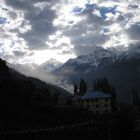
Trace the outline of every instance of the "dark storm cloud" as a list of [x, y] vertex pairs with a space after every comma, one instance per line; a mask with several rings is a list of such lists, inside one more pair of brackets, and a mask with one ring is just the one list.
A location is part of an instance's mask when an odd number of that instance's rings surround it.
[[99, 35], [97, 31], [97, 34], [92, 34], [92, 33], [85, 36], [80, 36], [73, 40], [72, 41], [75, 45], [74, 51], [75, 50], [77, 55], [86, 54], [87, 54], [93, 51], [94, 49], [95, 48], [99, 46], [102, 46], [102, 44], [106, 43], [104, 42], [108, 40], [108, 36], [107, 36], [103, 34]]
[[67, 28], [64, 32], [64, 34], [68, 36], [71, 40], [71, 43], [75, 46], [74, 49], [75, 53], [78, 55], [90, 53], [95, 48], [98, 46], [102, 46], [109, 38], [110, 37], [106, 35], [101, 33], [101, 30], [105, 27], [110, 25], [110, 22], [104, 20], [104, 17], [102, 17], [95, 15], [93, 9], [89, 9], [84, 11], [80, 14], [77, 15], [85, 18], [79, 22], [71, 28]]
[[[5, 7], [8, 9], [5, 15], [7, 17], [9, 24], [2, 28], [6, 32], [2, 34], [4, 41], [4, 35], [6, 34], [10, 36], [7, 40], [5, 44], [9, 46], [10, 54], [13, 50], [13, 54], [16, 56], [22, 56], [22, 53], [14, 52], [14, 51], [18, 50], [17, 46], [20, 45], [23, 47], [27, 48], [28, 51], [45, 49], [55, 51], [59, 50], [63, 52], [59, 54], [72, 54], [78, 55], [90, 53], [94, 48], [98, 47], [109, 47], [124, 48], [121, 46], [129, 46], [129, 43], [134, 42], [132, 43], [138, 42], [140, 34], [140, 30], [139, 23], [135, 23], [139, 20], [136, 18], [140, 13], [138, 10], [140, 4], [123, 1], [117, 1], [113, 4], [114, 0], [109, 0], [105, 1], [103, 0], [95, 1], [94, 4], [91, 2], [93, 4], [88, 3], [75, 5], [73, 0], [69, 0], [65, 4], [63, 0], [6, 0], [2, 3], [5, 3]], [[11, 49], [11, 42], [15, 42], [15, 48]], [[64, 39], [66, 38], [70, 39], [67, 41]], [[50, 35], [53, 35], [52, 40]], [[23, 55], [26, 57], [27, 54]]]
[[[53, 34], [56, 30], [56, 29], [53, 25], [53, 21], [56, 17], [56, 11], [52, 10], [51, 8], [49, 4], [52, 4], [54, 4], [55, 1], [43, 0], [26, 0], [22, 1], [18, 0], [6, 0], [7, 5], [11, 6], [12, 7], [17, 10], [21, 10], [24, 14], [24, 19], [25, 21], [29, 21], [29, 25], [31, 26], [31, 29], [24, 33], [22, 33], [18, 32], [20, 38], [21, 36], [26, 42], [29, 49], [41, 49], [45, 48], [46, 45], [45, 42], [47, 39], [49, 35]], [[33, 5], [37, 3], [35, 2], [49, 2], [47, 3], [44, 8], [38, 7], [40, 6], [36, 7]], [[22, 25], [23, 27], [24, 25], [24, 20]]]
[[140, 7], [136, 4], [129, 4], [129, 7], [133, 9], [136, 9]]
[[15, 50], [12, 52], [15, 58], [21, 58], [25, 56], [30, 56], [34, 55], [34, 52], [32, 52], [25, 50], [23, 51], [19, 50]]
[[12, 12], [8, 12], [8, 15], [11, 17], [9, 18], [16, 19], [17, 17], [17, 16], [16, 12], [10, 11]]
[[13, 51], [13, 54], [17, 57], [21, 57], [27, 54], [26, 53], [26, 52], [17, 51]]
[[28, 10], [32, 8], [33, 7], [32, 4], [32, 0], [5, 0], [6, 4], [16, 9], [17, 10]]
[[52, 5], [56, 3], [58, 1], [56, 0], [5, 0], [6, 4], [18, 10], [28, 10], [34, 6], [32, 5], [36, 3], [47, 2], [48, 5]]
[[25, 14], [25, 19], [30, 21], [31, 26], [31, 30], [30, 30], [23, 34], [20, 34], [20, 36], [24, 38], [27, 42], [29, 47], [30, 46], [33, 49], [38, 49], [36, 48], [41, 49], [37, 47], [39, 47], [43, 46], [43, 47], [45, 46], [45, 42], [50, 34], [53, 34], [56, 30], [56, 29], [53, 25], [53, 21], [56, 16], [54, 11], [50, 9], [46, 8], [42, 9], [44, 10], [41, 10], [38, 14], [36, 9], [32, 10], [34, 11], [28, 12]]
[[140, 38], [140, 22], [139, 22], [132, 24], [128, 30], [127, 31], [129, 37], [133, 40], [138, 40], [139, 42]]

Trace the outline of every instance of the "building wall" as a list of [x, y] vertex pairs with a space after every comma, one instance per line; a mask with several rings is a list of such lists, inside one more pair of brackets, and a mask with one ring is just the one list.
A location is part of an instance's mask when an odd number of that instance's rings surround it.
[[111, 113], [111, 99], [109, 98], [101, 98], [97, 99], [89, 99], [78, 101], [78, 105], [84, 108], [86, 108], [91, 111], [95, 113], [100, 113], [101, 114], [106, 112]]

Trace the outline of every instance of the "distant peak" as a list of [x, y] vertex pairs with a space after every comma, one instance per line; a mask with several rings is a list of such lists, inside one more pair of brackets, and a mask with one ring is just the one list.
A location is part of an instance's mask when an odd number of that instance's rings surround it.
[[40, 69], [44, 70], [45, 71], [51, 71], [61, 66], [63, 64], [57, 60], [53, 58], [50, 59], [40, 65]]
[[50, 59], [41, 64], [42, 65], [46, 65], [51, 64], [55, 65], [60, 64], [58, 65], [63, 64], [61, 62], [53, 58]]
[[97, 58], [100, 59], [106, 57], [111, 57], [113, 54], [113, 52], [108, 50], [101, 47], [96, 47], [93, 51], [93, 52], [88, 55], [90, 57], [94, 57], [96, 60]]

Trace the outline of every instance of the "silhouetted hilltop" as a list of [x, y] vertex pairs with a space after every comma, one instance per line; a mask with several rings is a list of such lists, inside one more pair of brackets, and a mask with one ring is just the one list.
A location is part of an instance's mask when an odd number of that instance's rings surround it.
[[[56, 105], [57, 99], [58, 96], [62, 94], [63, 95], [67, 96], [70, 95], [68, 92], [58, 87], [51, 85], [47, 84], [41, 80], [30, 77], [27, 77], [19, 73], [12, 69], [7, 66], [5, 61], [1, 59], [0, 60], [0, 88], [1, 92], [0, 97], [0, 103], [3, 109], [6, 110], [7, 106], [9, 109], [9, 106], [15, 108], [19, 108], [19, 110], [22, 108], [26, 109], [26, 107], [37, 105], [49, 106], [53, 107], [52, 106]], [[3, 107], [4, 104], [4, 109]]]
[[[1, 59], [0, 60], [0, 91], [1, 89], [0, 96], [0, 107], [1, 111], [8, 113], [8, 111], [14, 110], [15, 112], [26, 111], [31, 107], [38, 105], [41, 106], [42, 104], [45, 106], [53, 106], [53, 103], [54, 105], [56, 101], [55, 101], [53, 96], [51, 95], [51, 91], [48, 85], [36, 79], [32, 79], [25, 76], [17, 72], [12, 69], [8, 68], [5, 61]], [[37, 87], [34, 81], [35, 80], [39, 82], [37, 83], [41, 83], [43, 85], [42, 88]], [[56, 94], [57, 94], [57, 90], [53, 93]]]
[[[9, 81], [11, 80], [20, 82], [18, 83], [22, 83], [21, 86], [24, 86], [26, 84], [32, 87], [33, 86], [32, 90], [39, 91], [41, 92], [42, 89], [42, 93], [43, 91], [46, 96], [46, 94], [51, 94], [52, 96], [55, 95], [64, 94], [62, 95], [69, 96], [70, 94], [70, 93], [63, 89], [59, 87], [49, 84], [46, 83], [36, 78], [30, 77], [26, 77], [25, 75], [21, 74], [13, 69], [8, 67], [6, 64], [6, 62], [4, 60], [0, 59], [0, 80], [5, 80]], [[9, 85], [11, 85], [10, 82]], [[24, 87], [25, 89], [27, 88], [25, 87]], [[43, 89], [44, 90], [46, 91], [44, 92]], [[14, 89], [17, 90], [19, 89]]]

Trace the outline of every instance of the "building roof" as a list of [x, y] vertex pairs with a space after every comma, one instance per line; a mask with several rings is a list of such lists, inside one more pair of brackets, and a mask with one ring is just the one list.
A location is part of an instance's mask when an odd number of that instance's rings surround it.
[[110, 98], [111, 96], [112, 95], [108, 93], [104, 93], [100, 91], [88, 91], [85, 95], [80, 98], [83, 99], [91, 99], [104, 98]]
[[83, 97], [78, 95], [74, 97], [73, 100], [81, 100], [82, 98]]

